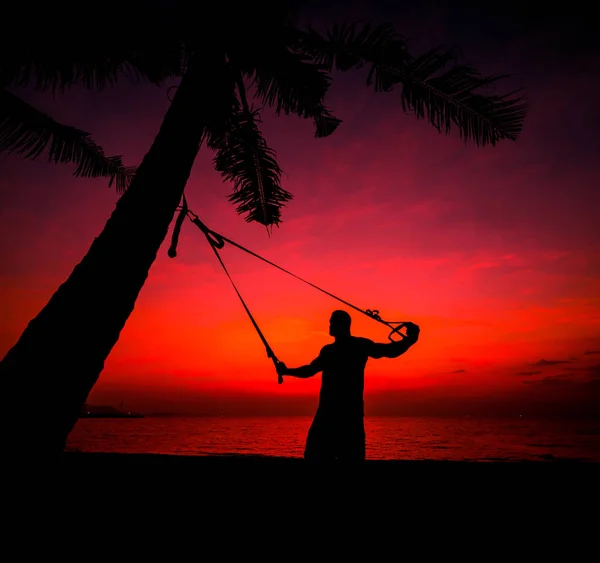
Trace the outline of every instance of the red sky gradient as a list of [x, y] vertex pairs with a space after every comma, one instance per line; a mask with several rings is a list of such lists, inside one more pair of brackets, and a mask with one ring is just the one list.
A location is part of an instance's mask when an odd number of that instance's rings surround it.
[[[600, 55], [558, 51], [561, 37], [552, 21], [529, 32], [514, 28], [501, 35], [486, 32], [485, 26], [467, 37], [453, 14], [441, 11], [427, 18], [415, 13], [398, 31], [420, 37], [414, 48], [455, 41], [463, 45], [466, 60], [485, 72], [517, 74], [505, 87], [524, 86], [532, 106], [519, 142], [502, 142], [495, 148], [465, 147], [455, 132], [448, 137], [401, 111], [398, 95], [372, 93], [363, 85], [364, 74], [337, 76], [329, 105], [344, 122], [333, 136], [315, 141], [311, 123], [290, 117], [275, 118], [264, 110], [264, 131], [285, 172], [284, 186], [296, 196], [283, 212], [283, 224], [268, 237], [263, 227], [245, 222], [226, 199], [231, 189], [212, 168], [210, 152], [202, 148], [186, 191], [190, 207], [213, 229], [363, 309], [379, 309], [384, 319], [416, 321], [422, 328], [420, 343], [399, 359], [370, 360], [366, 375], [366, 414], [591, 413], [600, 405], [600, 211], [597, 89]], [[278, 386], [274, 368], [236, 295], [199, 229], [185, 222], [176, 259], [167, 258], [167, 239], [134, 310], [89, 400], [152, 412], [215, 414], [311, 414], [316, 406], [320, 375], [309, 381], [290, 378]], [[0, 154], [0, 311], [0, 358], [8, 350], [85, 253], [111, 213], [119, 196], [102, 180], [75, 179], [70, 168]], [[236, 249], [225, 246], [221, 255], [277, 356], [291, 367], [310, 362], [330, 339], [327, 332], [330, 311], [344, 305]], [[27, 92], [21, 94], [57, 119], [90, 132], [109, 154], [123, 154], [126, 164], [138, 164], [149, 147], [168, 106], [167, 89], [124, 83], [102, 94], [74, 90], [59, 98]], [[354, 334], [385, 342], [387, 329], [351, 309]]]

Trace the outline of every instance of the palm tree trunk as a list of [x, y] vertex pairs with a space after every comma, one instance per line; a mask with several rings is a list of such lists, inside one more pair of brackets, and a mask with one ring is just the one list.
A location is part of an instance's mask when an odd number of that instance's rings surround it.
[[224, 63], [215, 61], [212, 67], [203, 62], [203, 85], [199, 71], [188, 71], [182, 80], [155, 140], [139, 168], [129, 188], [119, 200], [103, 231], [93, 242], [87, 254], [42, 310], [28, 325], [18, 341], [0, 363], [0, 448], [20, 454], [48, 455], [62, 452], [69, 434], [77, 421], [79, 414], [126, 322], [132, 311], [179, 203], [200, 145], [208, 114], [212, 119], [215, 109], [211, 102], [221, 103], [225, 94], [218, 91], [220, 82], [218, 75]]

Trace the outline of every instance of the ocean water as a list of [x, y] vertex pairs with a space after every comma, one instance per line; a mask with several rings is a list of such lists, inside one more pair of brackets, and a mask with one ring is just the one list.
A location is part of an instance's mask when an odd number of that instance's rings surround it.
[[[600, 462], [600, 421], [529, 419], [522, 418], [500, 419], [402, 417], [390, 418], [366, 417], [367, 459], [431, 459], [435, 460], [516, 461], [525, 460], [548, 461], [559, 459], [583, 460]], [[153, 453], [187, 455], [251, 454], [292, 457], [302, 457], [307, 432], [311, 422], [311, 417], [245, 417], [237, 418], [215, 417], [148, 417], [137, 419], [79, 419], [69, 438], [66, 449], [90, 452]]]

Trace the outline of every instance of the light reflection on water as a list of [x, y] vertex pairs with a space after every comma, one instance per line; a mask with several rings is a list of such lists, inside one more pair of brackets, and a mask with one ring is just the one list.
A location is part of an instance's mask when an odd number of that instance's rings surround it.
[[[564, 458], [600, 461], [600, 421], [551, 420], [400, 417], [394, 418], [366, 417], [365, 422], [367, 437], [367, 458], [372, 459], [417, 459], [493, 461], [538, 460]], [[250, 454], [302, 457], [307, 432], [311, 421], [311, 417], [260, 417], [232, 418], [210, 417], [149, 417], [140, 419], [80, 419], [69, 437], [66, 449], [101, 452], [152, 453], [189, 455]]]

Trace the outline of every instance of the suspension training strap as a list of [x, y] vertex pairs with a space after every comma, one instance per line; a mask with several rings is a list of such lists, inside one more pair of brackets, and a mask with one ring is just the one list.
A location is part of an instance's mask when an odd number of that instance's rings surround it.
[[[222, 267], [230, 281], [242, 304], [264, 345], [266, 349], [267, 355], [273, 362], [277, 369], [278, 360], [254, 318], [228, 271], [218, 251], [218, 250], [224, 246], [225, 239], [219, 235], [207, 229], [196, 216], [192, 221], [195, 224], [202, 230]], [[284, 382], [282, 376], [278, 375], [278, 383], [280, 384]]]
[[188, 213], [187, 201], [184, 195], [180, 213], [176, 220], [175, 226], [172, 235], [171, 244], [168, 250], [168, 256], [171, 258], [175, 258], [177, 255], [177, 246], [182, 225]]
[[[406, 336], [399, 331], [404, 325], [405, 321], [387, 321], [381, 318], [378, 310], [362, 309], [321, 288], [235, 242], [209, 229], [194, 212], [189, 209], [184, 196], [180, 213], [176, 222], [168, 255], [173, 259], [176, 255], [176, 248], [183, 219], [187, 216], [205, 235], [218, 260], [226, 274], [266, 349], [267, 355], [273, 362], [276, 368], [279, 361], [268, 343], [228, 271], [218, 251], [227, 243], [251, 255], [301, 281], [354, 309], [392, 329], [388, 337], [394, 343], [392, 336], [396, 333], [402, 340]], [[283, 383], [282, 375], [278, 375], [278, 383]]]
[[[396, 334], [403, 339], [405, 335], [398, 331], [404, 326], [405, 321], [387, 321], [381, 318], [378, 310], [374, 310], [368, 309], [364, 310], [333, 294], [306, 280], [284, 268], [259, 255], [237, 243], [209, 229], [198, 217], [193, 211], [189, 210], [186, 212], [191, 216], [190, 220], [202, 230], [214, 249], [215, 240], [219, 242], [221, 248], [227, 243], [251, 255], [276, 268], [341, 302], [353, 309], [391, 328], [392, 330], [388, 338], [393, 341], [392, 335]], [[391, 325], [399, 325], [395, 327]]]

